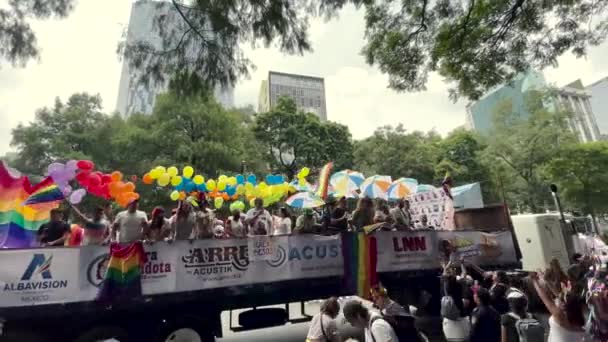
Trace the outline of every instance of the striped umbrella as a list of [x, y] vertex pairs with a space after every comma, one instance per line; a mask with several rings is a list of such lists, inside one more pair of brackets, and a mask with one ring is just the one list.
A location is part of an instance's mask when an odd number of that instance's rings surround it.
[[435, 186], [427, 184], [419, 184], [416, 188], [416, 193], [421, 193], [433, 191], [438, 189]]
[[299, 179], [295, 179], [289, 184], [292, 186], [299, 192], [306, 191], [313, 191], [313, 185], [308, 182], [305, 179], [304, 184], [300, 184], [300, 183]]
[[294, 195], [287, 199], [285, 203], [289, 206], [296, 208], [312, 208], [322, 206], [326, 204], [321, 198], [314, 194], [310, 192], [301, 192]]
[[388, 190], [388, 198], [393, 200], [405, 198], [406, 197], [413, 193], [415, 193], [418, 183], [416, 179], [408, 178], [399, 178], [393, 182], [390, 186]]
[[392, 182], [391, 176], [374, 175], [376, 176], [369, 177], [363, 182], [360, 188], [361, 190], [360, 197], [378, 198], [388, 200], [388, 189]]
[[335, 173], [330, 177], [330, 184], [333, 188], [333, 193], [337, 196], [356, 197], [356, 192], [364, 181], [365, 179], [362, 173], [355, 171], [350, 170], [346, 169]]

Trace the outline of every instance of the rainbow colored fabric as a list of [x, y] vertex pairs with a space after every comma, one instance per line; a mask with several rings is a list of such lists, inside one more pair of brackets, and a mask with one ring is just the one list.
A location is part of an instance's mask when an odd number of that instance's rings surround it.
[[378, 278], [376, 269], [377, 263], [377, 242], [375, 237], [367, 235], [364, 233], [356, 233], [352, 234], [342, 234], [342, 249], [344, 261], [344, 273], [345, 285], [349, 292], [363, 298], [370, 299], [370, 289], [378, 284]]
[[120, 300], [129, 300], [141, 295], [141, 270], [146, 261], [146, 256], [141, 242], [135, 242], [126, 246], [115, 243], [110, 246], [110, 257], [104, 279], [97, 297], [97, 300], [106, 302]]
[[4, 163], [0, 161], [0, 248], [26, 248], [35, 245], [37, 231], [41, 225], [49, 221], [50, 217], [50, 210], [58, 206], [58, 202], [46, 202], [29, 205], [25, 203], [30, 196], [38, 191], [54, 184], [50, 177], [45, 178], [39, 183], [33, 186], [31, 184], [28, 177], [23, 176], [16, 171], [8, 168]]
[[54, 184], [49, 185], [41, 188], [30, 195], [26, 200], [25, 205], [32, 205], [39, 204], [43, 203], [56, 202], [60, 201], [64, 199], [64, 195], [58, 187], [58, 186]]
[[321, 170], [319, 176], [319, 186], [317, 192], [317, 193], [320, 198], [324, 200], [327, 199], [330, 176], [333, 166], [333, 162], [328, 162]]

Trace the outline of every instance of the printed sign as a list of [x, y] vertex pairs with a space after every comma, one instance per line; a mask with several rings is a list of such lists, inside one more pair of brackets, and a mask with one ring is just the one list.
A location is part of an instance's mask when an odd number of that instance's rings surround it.
[[408, 197], [410, 204], [410, 212], [417, 228], [427, 228], [431, 227], [435, 229], [445, 229], [450, 230], [454, 229], [454, 213], [453, 200], [447, 195], [443, 189], [435, 189], [437, 190], [413, 194]]
[[412, 270], [439, 267], [439, 261], [436, 256], [438, 251], [435, 238], [436, 232], [427, 231], [423, 232], [378, 232], [375, 236], [378, 242], [378, 261], [377, 268], [378, 272], [386, 272], [402, 270]]
[[437, 232], [439, 240], [448, 240], [454, 248], [459, 257], [462, 256], [469, 258], [475, 263], [479, 265], [492, 265], [516, 263], [517, 260], [511, 233], [507, 232], [488, 233], [473, 231], [442, 231]]
[[70, 248], [45, 248], [28, 251], [24, 250], [13, 251], [6, 250], [0, 251], [0, 284], [1, 288], [0, 303], [4, 306], [23, 306], [40, 304], [78, 301], [78, 297], [73, 295], [78, 292], [78, 271], [79, 250]]
[[343, 261], [341, 247], [341, 240], [339, 235], [331, 236], [300, 235], [296, 237], [294, 236], [289, 238], [289, 252], [288, 257], [289, 279], [313, 278], [335, 276], [341, 276], [343, 273]]
[[248, 249], [250, 256], [250, 261], [261, 261], [272, 260], [278, 252], [278, 249], [274, 242], [275, 241], [272, 237], [268, 236], [254, 236], [248, 238]]

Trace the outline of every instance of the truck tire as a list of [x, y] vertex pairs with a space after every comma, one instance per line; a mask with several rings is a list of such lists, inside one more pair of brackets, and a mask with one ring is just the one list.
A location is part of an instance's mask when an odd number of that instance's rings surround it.
[[171, 321], [169, 321], [162, 326], [156, 336], [156, 342], [215, 342], [215, 337], [212, 331], [208, 330], [204, 323], [204, 321], [201, 317], [191, 316], [183, 316]]
[[95, 326], [85, 331], [77, 337], [74, 341], [77, 342], [95, 342], [107, 340], [114, 339], [120, 342], [128, 342], [130, 341], [128, 333], [122, 328], [117, 326]]

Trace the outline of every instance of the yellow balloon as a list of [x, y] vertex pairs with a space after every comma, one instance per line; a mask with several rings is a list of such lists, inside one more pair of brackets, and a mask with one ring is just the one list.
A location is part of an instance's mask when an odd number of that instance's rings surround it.
[[237, 184], [237, 180], [236, 177], [233, 176], [228, 178], [227, 183], [230, 185], [235, 185]]
[[300, 178], [298, 181], [298, 185], [302, 187], [306, 186], [307, 184], [306, 180], [304, 178]]
[[264, 190], [269, 187], [268, 186], [265, 182], [260, 182], [257, 187], [261, 190], [263, 191]]
[[192, 166], [185, 166], [183, 169], [183, 176], [189, 179], [191, 178], [194, 173], [194, 170]]
[[255, 197], [253, 198], [249, 201], [249, 205], [251, 208], [255, 207], [255, 202], [256, 198]]
[[165, 167], [161, 166], [157, 166], [156, 169], [157, 170], [162, 174], [167, 172]]
[[240, 184], [239, 184], [236, 189], [236, 193], [239, 195], [242, 195], [246, 193], [246, 187], [244, 185]]
[[182, 183], [182, 177], [180, 176], [172, 176], [171, 179], [171, 185], [173, 186], [177, 186]]
[[252, 192], [254, 189], [254, 185], [251, 183], [246, 183], [245, 186], [246, 191], [248, 192]]
[[193, 179], [193, 182], [197, 185], [203, 184], [204, 182], [205, 181], [203, 176], [199, 175], [195, 175]]
[[153, 179], [157, 179], [163, 174], [157, 169], [152, 169], [149, 173], [150, 177]]
[[168, 173], [163, 173], [158, 179], [157, 181], [158, 185], [163, 186], [167, 186], [170, 182], [171, 178]]
[[221, 175], [218, 177], [218, 181], [224, 181], [226, 182], [228, 178], [226, 175]]
[[217, 183], [217, 187], [218, 191], [224, 191], [226, 188], [226, 181], [220, 179]]
[[177, 167], [174, 166], [170, 166], [172, 167], [167, 168], [167, 173], [172, 177], [173, 177], [177, 176], [179, 171], [178, 171]]
[[214, 191], [216, 188], [216, 182], [212, 179], [211, 179], [206, 182], [206, 187], [208, 191]]
[[176, 201], [179, 199], [180, 195], [180, 193], [176, 190], [175, 190], [171, 192], [170, 196], [171, 200]]
[[221, 197], [216, 197], [214, 201], [215, 208], [217, 209], [221, 208], [224, 202], [223, 198]]
[[310, 171], [311, 170], [307, 167], [305, 167], [301, 170], [301, 174], [303, 177], [307, 177], [309, 175]]

